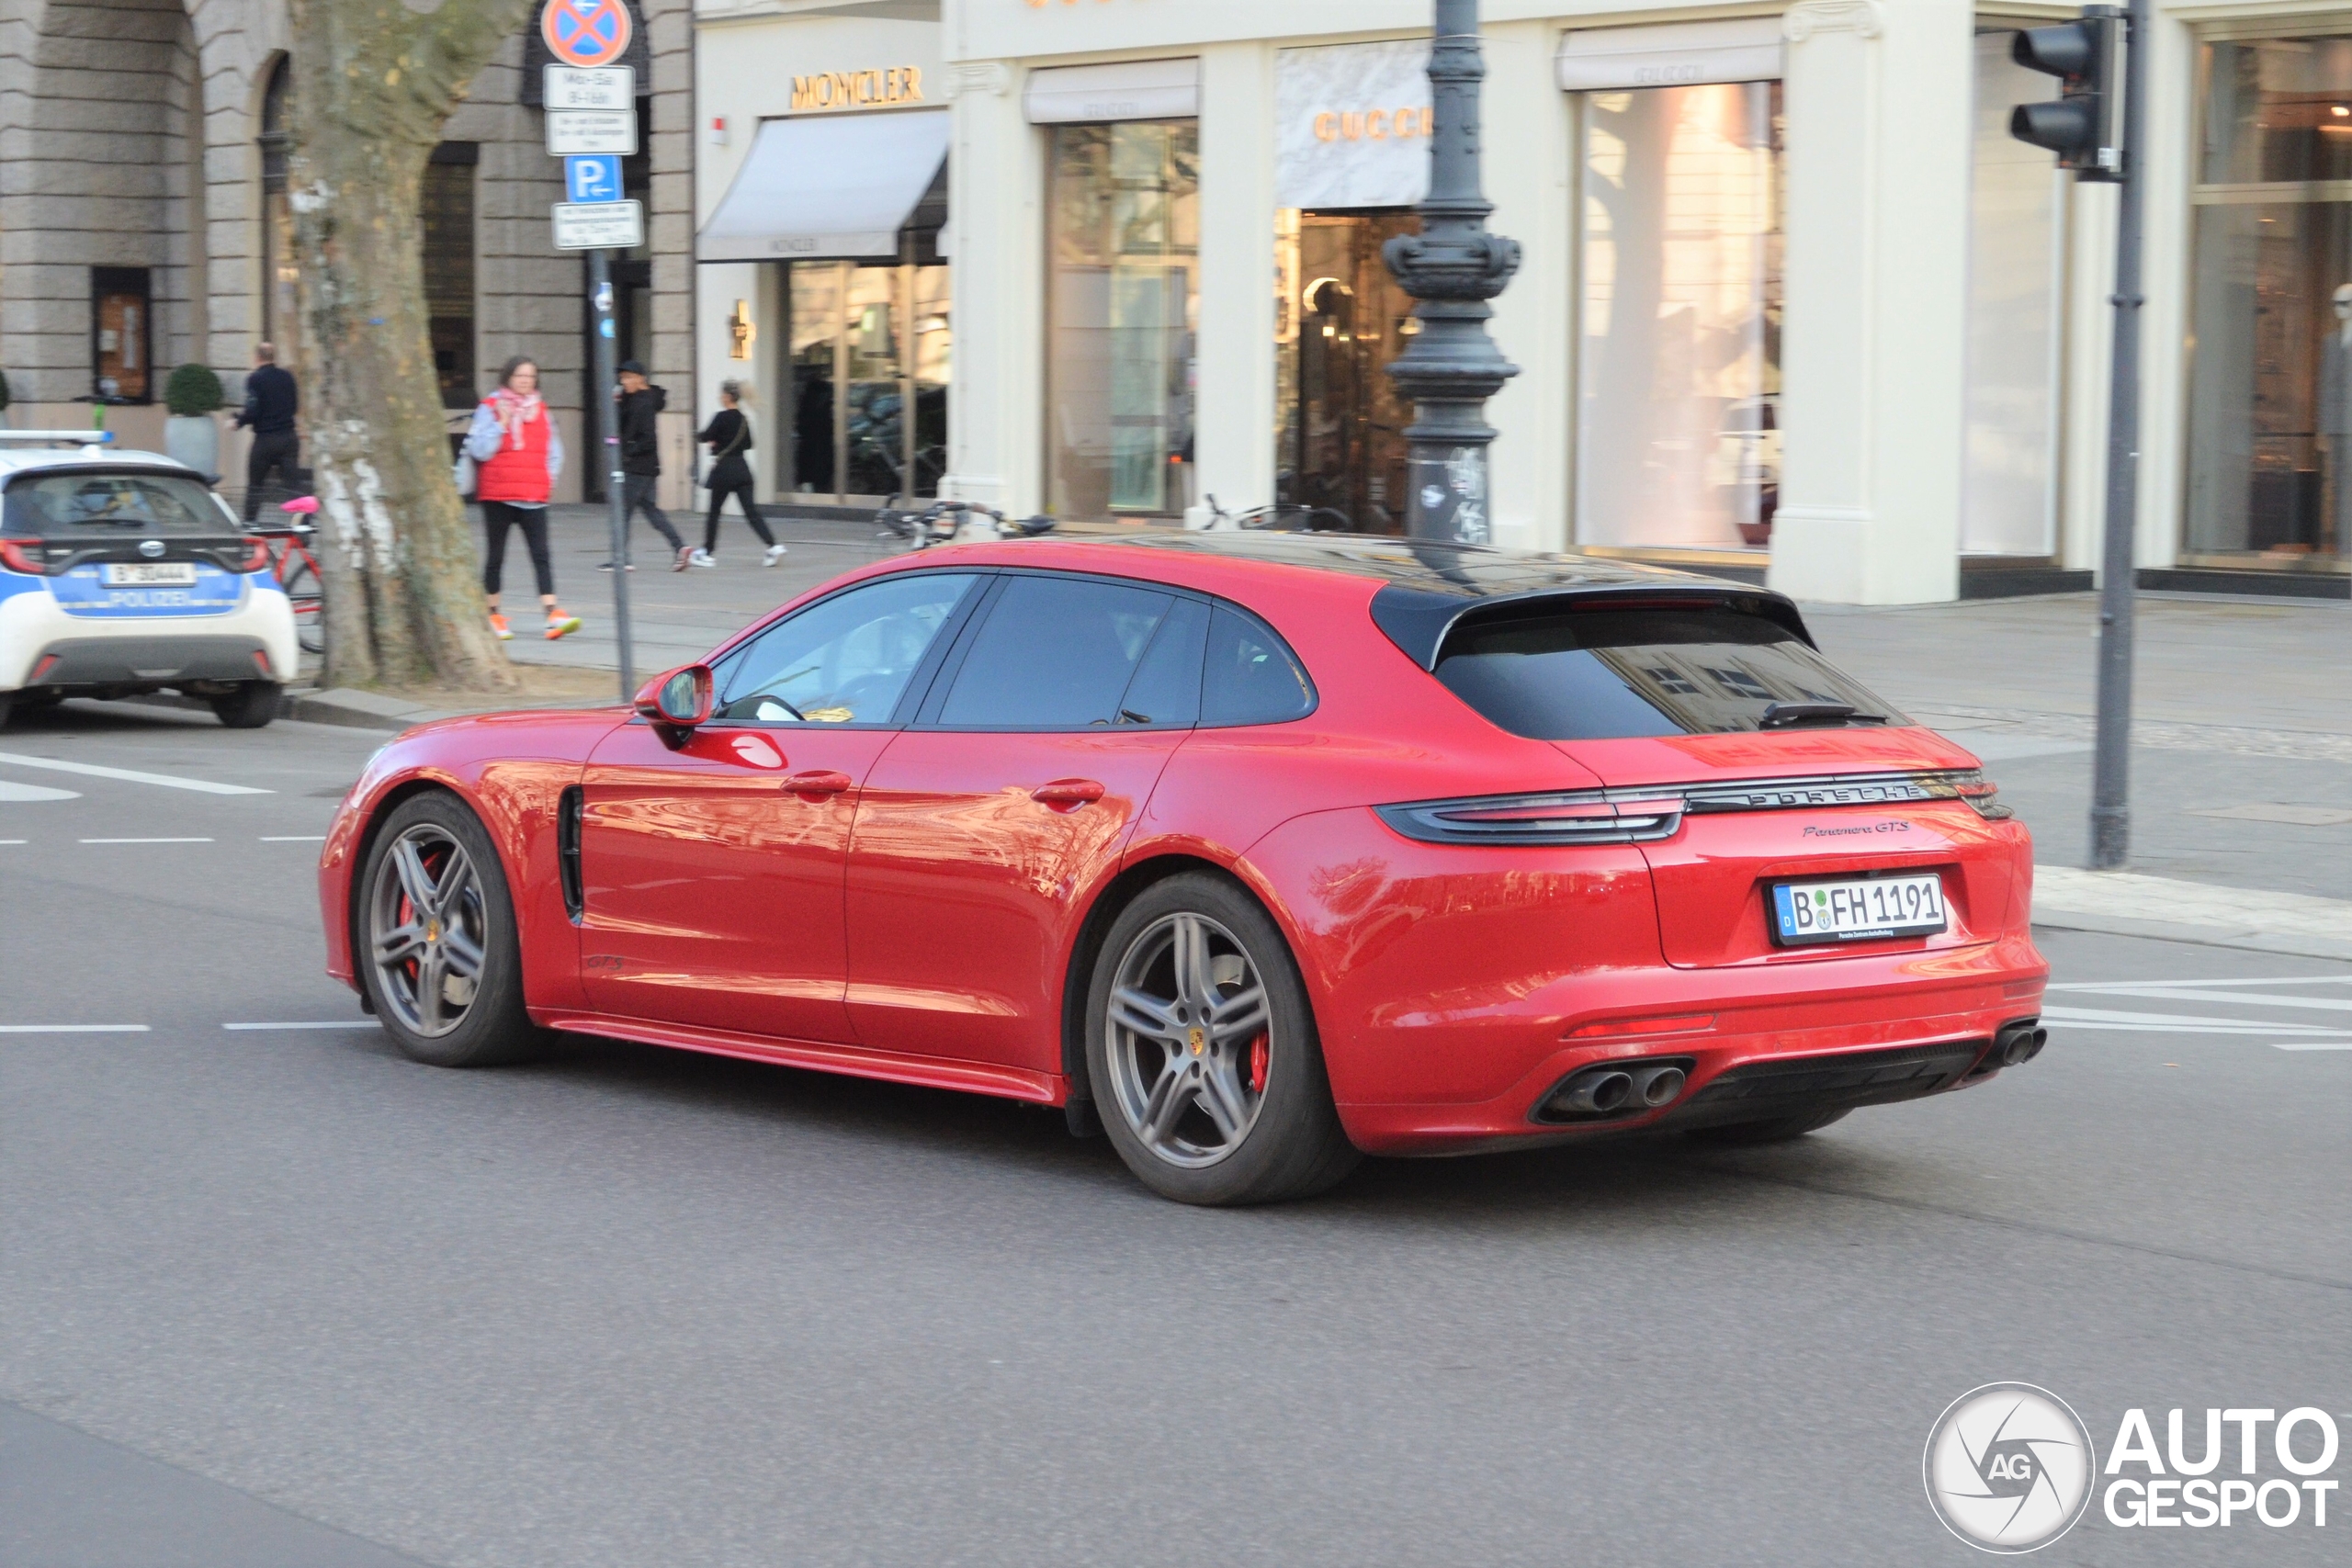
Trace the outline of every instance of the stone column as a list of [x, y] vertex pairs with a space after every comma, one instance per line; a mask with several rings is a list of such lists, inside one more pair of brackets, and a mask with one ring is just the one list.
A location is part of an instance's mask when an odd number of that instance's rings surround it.
[[1200, 330], [1196, 339], [1194, 417], [1197, 502], [1203, 509], [1210, 493], [1228, 511], [1275, 501], [1274, 191], [1273, 51], [1251, 41], [1206, 47], [1201, 51]]
[[1016, 514], [1035, 512], [1045, 502], [1041, 469], [1045, 274], [1042, 171], [1034, 132], [1024, 120], [1015, 68], [1002, 61], [951, 62], [943, 70], [954, 116], [950, 172], [956, 371], [950, 399], [949, 463], [940, 494], [989, 504]]
[[1972, 157], [1972, 7], [1962, 0], [1801, 0], [1787, 12], [1787, 167], [1785, 298], [1781, 358], [1783, 466], [1769, 573], [1771, 585], [1799, 597], [1849, 604], [1931, 603], [1956, 598], [1963, 446], [1966, 268]]

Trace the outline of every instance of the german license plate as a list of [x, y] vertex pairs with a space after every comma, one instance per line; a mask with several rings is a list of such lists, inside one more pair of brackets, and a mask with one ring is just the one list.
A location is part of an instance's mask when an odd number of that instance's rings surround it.
[[103, 583], [108, 587], [193, 586], [197, 580], [195, 564], [187, 562], [160, 562], [156, 563], [105, 563], [103, 570]]
[[1776, 940], [1781, 946], [1872, 940], [1941, 932], [1948, 928], [1948, 913], [1939, 876], [1933, 874], [1771, 885], [1769, 889], [1774, 917]]

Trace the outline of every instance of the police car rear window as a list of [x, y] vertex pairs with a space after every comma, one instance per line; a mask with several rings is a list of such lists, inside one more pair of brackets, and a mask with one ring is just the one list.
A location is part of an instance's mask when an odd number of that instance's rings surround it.
[[242, 532], [240, 525], [211, 491], [193, 479], [169, 474], [96, 473], [85, 470], [22, 475], [8, 484], [0, 515], [0, 530], [14, 537], [105, 539], [127, 535], [223, 535]]

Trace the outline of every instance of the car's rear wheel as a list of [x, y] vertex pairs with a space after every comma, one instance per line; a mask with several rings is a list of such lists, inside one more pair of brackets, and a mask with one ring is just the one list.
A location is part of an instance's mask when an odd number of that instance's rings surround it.
[[1793, 1141], [1837, 1122], [1849, 1114], [1851, 1107], [1839, 1107], [1769, 1120], [1743, 1122], [1692, 1130], [1685, 1135], [1697, 1142], [1722, 1146], [1749, 1146]]
[[274, 682], [254, 681], [240, 683], [233, 692], [209, 698], [209, 705], [224, 727], [235, 728], [264, 728], [277, 716], [281, 705], [282, 688]]
[[1303, 982], [1279, 929], [1254, 898], [1221, 876], [1187, 873], [1148, 887], [1113, 923], [1094, 966], [1086, 1017], [1089, 1074], [1104, 1128], [1124, 1160], [1148, 1185], [1170, 1199], [1200, 1204], [1245, 1204], [1303, 1197], [1325, 1190], [1344, 1177], [1360, 1157], [1339, 1123]]
[[523, 1005], [517, 930], [501, 863], [484, 829], [468, 807], [452, 795], [434, 792], [413, 796], [398, 806], [373, 841], [362, 883], [356, 964], [379, 1021], [404, 1054], [420, 1062], [447, 1067], [482, 1066], [516, 1060], [533, 1052], [540, 1039]]

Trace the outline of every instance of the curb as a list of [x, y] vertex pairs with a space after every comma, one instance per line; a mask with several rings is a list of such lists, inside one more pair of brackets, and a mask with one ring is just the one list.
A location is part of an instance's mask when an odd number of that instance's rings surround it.
[[2352, 941], [2248, 930], [2239, 931], [2123, 917], [2036, 910], [2030, 922], [2034, 928], [2124, 936], [2278, 954], [2352, 962]]

